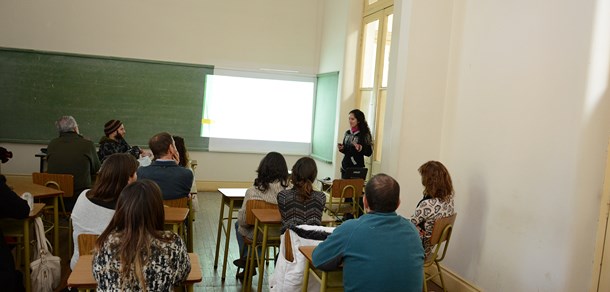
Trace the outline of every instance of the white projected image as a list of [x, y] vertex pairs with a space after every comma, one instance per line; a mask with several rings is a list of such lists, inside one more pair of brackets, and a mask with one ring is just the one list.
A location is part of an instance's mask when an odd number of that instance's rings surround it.
[[[226, 139], [287, 142], [310, 145], [311, 139], [314, 83], [310, 82], [265, 79], [215, 75], [208, 75], [207, 80], [201, 136], [210, 138], [210, 151], [213, 145], [220, 145], [213, 138]], [[244, 149], [245, 153], [256, 150]], [[243, 143], [247, 146], [253, 143]], [[215, 149], [221, 151], [224, 149]]]

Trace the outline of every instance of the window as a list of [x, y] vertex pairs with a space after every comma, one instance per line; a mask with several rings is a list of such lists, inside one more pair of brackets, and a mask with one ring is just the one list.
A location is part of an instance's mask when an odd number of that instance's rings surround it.
[[[387, 89], [390, 47], [391, 42], [393, 15], [393, 2], [380, 0], [373, 3], [369, 1], [365, 2], [365, 15], [363, 18], [360, 64], [360, 79], [357, 103], [359, 107], [365, 114], [372, 132], [374, 145], [373, 149], [372, 164], [373, 174], [377, 172], [382, 155], [381, 151], [382, 147]], [[372, 163], [368, 160], [367, 165]]]
[[264, 153], [275, 151], [285, 154], [309, 155], [311, 147], [314, 88], [314, 77], [305, 77], [218, 69], [213, 75], [207, 75], [203, 111], [201, 133], [202, 137], [209, 137], [209, 150], [223, 152]]

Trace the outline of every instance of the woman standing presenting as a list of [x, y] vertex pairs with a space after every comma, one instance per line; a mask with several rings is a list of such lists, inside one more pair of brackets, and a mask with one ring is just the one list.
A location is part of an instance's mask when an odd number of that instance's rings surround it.
[[363, 112], [357, 109], [355, 109], [349, 112], [349, 121], [350, 129], [346, 131], [343, 139], [343, 143], [338, 143], [338, 150], [345, 155], [342, 161], [341, 172], [341, 177], [345, 179], [346, 178], [346, 170], [349, 168], [361, 168], [365, 167], [364, 160], [364, 156], [371, 156], [372, 152], [372, 139], [370, 129], [366, 120]]

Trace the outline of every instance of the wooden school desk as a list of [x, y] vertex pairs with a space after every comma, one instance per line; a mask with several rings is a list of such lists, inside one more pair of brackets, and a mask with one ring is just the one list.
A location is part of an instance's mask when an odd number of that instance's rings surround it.
[[13, 191], [19, 195], [21, 195], [26, 192], [31, 193], [34, 199], [38, 199], [53, 198], [53, 216], [54, 218], [53, 223], [54, 237], [53, 246], [54, 256], [59, 256], [59, 213], [58, 202], [59, 196], [63, 194], [63, 191], [32, 183], [32, 176], [28, 177], [24, 177], [7, 179], [7, 185], [13, 188]]
[[35, 234], [31, 236], [30, 231], [32, 230], [31, 226], [33, 225], [35, 218], [40, 216], [45, 205], [44, 203], [34, 203], [33, 209], [30, 212], [28, 218], [22, 219], [2, 219], [2, 224], [5, 235], [10, 236], [11, 232], [11, 229], [19, 227], [15, 224], [19, 222], [22, 226], [23, 237], [24, 251], [23, 259], [18, 259], [17, 258], [18, 262], [24, 262], [25, 272], [24, 270], [25, 278], [25, 287], [27, 292], [31, 291], [30, 269], [31, 257], [30, 244], [31, 238], [35, 238]]
[[[259, 275], [257, 291], [262, 291], [264, 268], [265, 267], [264, 260], [266, 257], [269, 232], [269, 228], [274, 226], [276, 227], [281, 224], [281, 215], [279, 209], [253, 209], [252, 212], [255, 217], [255, 227], [252, 239], [258, 238], [258, 232], [262, 230], [261, 252], [261, 256], [258, 263], [258, 277]], [[244, 283], [242, 287], [242, 291], [251, 291], [252, 277], [254, 269], [254, 252], [249, 252], [248, 259], [250, 262], [249, 267], [244, 278]], [[335, 224], [335, 219], [324, 212], [322, 218], [322, 225]], [[257, 250], [254, 246], [251, 250]], [[252, 244], [255, 246], [258, 244]]]
[[[306, 259], [304, 272], [303, 279], [302, 292], [307, 292], [308, 287], [308, 283], [310, 272], [314, 275], [320, 283], [320, 292], [325, 292], [330, 289], [334, 291], [343, 291], [342, 273], [341, 269], [334, 271], [327, 272], [325, 271], [316, 270], [313, 264], [312, 259], [313, 250], [317, 247], [315, 246], [300, 246], [299, 251], [303, 254]], [[329, 273], [333, 274], [329, 278]]]
[[[245, 194], [247, 190], [246, 188], [219, 188], [218, 191], [222, 194], [222, 198], [220, 206], [220, 211], [218, 227], [216, 247], [214, 265], [214, 269], [216, 269], [218, 265], [218, 259], [220, 246], [221, 234], [224, 231], [225, 237], [223, 265], [221, 280], [224, 282], [226, 274], [227, 259], [232, 225], [232, 219], [238, 219], [234, 216], [234, 212], [239, 211], [236, 207], [235, 203], [240, 203], [244, 201]], [[226, 205], [229, 209], [226, 218], [224, 216], [224, 211]], [[223, 225], [225, 220], [227, 220], [227, 226]]]
[[[188, 242], [188, 238], [184, 238], [184, 223], [187, 219], [189, 214], [189, 208], [167, 207], [166, 205], [165, 210], [164, 223], [172, 226], [173, 231], [181, 236], [184, 242]], [[191, 236], [190, 232], [187, 236]], [[189, 224], [193, 224], [191, 221]]]
[[[76, 288], [80, 291], [83, 291], [87, 289], [93, 289], [97, 288], [97, 283], [93, 275], [92, 268], [93, 255], [81, 255], [78, 260], [73, 271], [70, 275], [67, 282], [68, 287]], [[202, 273], [197, 254], [193, 253], [189, 253], [189, 256], [191, 264], [191, 270], [185, 282], [189, 291], [193, 291], [193, 287], [194, 283], [202, 282]]]

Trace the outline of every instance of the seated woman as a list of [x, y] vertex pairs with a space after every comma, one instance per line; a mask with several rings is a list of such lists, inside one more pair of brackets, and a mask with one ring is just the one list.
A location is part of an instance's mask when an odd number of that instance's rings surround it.
[[412, 223], [415, 224], [419, 231], [426, 257], [430, 254], [432, 247], [429, 242], [436, 219], [450, 216], [454, 214], [454, 192], [450, 175], [448, 171], [443, 164], [437, 161], [430, 161], [423, 164], [418, 170], [421, 176], [424, 188], [422, 200], [418, 204], [411, 218]]
[[289, 175], [286, 162], [283, 156], [277, 152], [270, 152], [261, 160], [257, 170], [257, 176], [252, 187], [247, 190], [245, 196], [242, 206], [238, 213], [238, 220], [236, 223], [237, 236], [236, 236], [239, 246], [240, 254], [240, 258], [233, 263], [239, 267], [244, 267], [247, 255], [244, 251], [244, 246], [243, 235], [252, 241], [254, 227], [246, 223], [246, 205], [249, 200], [262, 200], [277, 205], [277, 196], [279, 192], [287, 188]]
[[[194, 170], [190, 160], [188, 152], [186, 148], [185, 142], [183, 138], [179, 136], [173, 136], [174, 142], [175, 140], [175, 145], [179, 155], [179, 160], [178, 165], [182, 167], [186, 168], [192, 171], [194, 175]], [[197, 193], [197, 191], [196, 182], [194, 178], [193, 181], [191, 188], [191, 194], [193, 194]]]
[[102, 233], [96, 242], [96, 247], [93, 257], [93, 274], [98, 286], [98, 291], [173, 291], [173, 287], [185, 281], [191, 269], [191, 265], [185, 244], [178, 235], [170, 231], [164, 231], [164, 208], [160, 188], [151, 180], [141, 180], [129, 184], [121, 193], [118, 199], [116, 211], [106, 230]]
[[323, 192], [313, 190], [313, 184], [317, 175], [317, 167], [315, 161], [309, 157], [302, 157], [293, 166], [290, 180], [292, 184], [292, 188], [280, 192], [277, 199], [282, 221], [280, 232], [282, 233], [291, 227], [304, 224], [311, 225], [321, 225], [322, 214], [325, 206], [326, 197]]
[[134, 157], [127, 153], [117, 153], [107, 157], [103, 164], [92, 189], [85, 190], [78, 198], [72, 211], [71, 216], [73, 227], [73, 232], [74, 252], [69, 266], [73, 269], [79, 257], [78, 235], [82, 234], [100, 234], [105, 230], [113, 216], [116, 208], [116, 204], [120, 193], [126, 185], [137, 179], [136, 172], [138, 167], [138, 163]]

